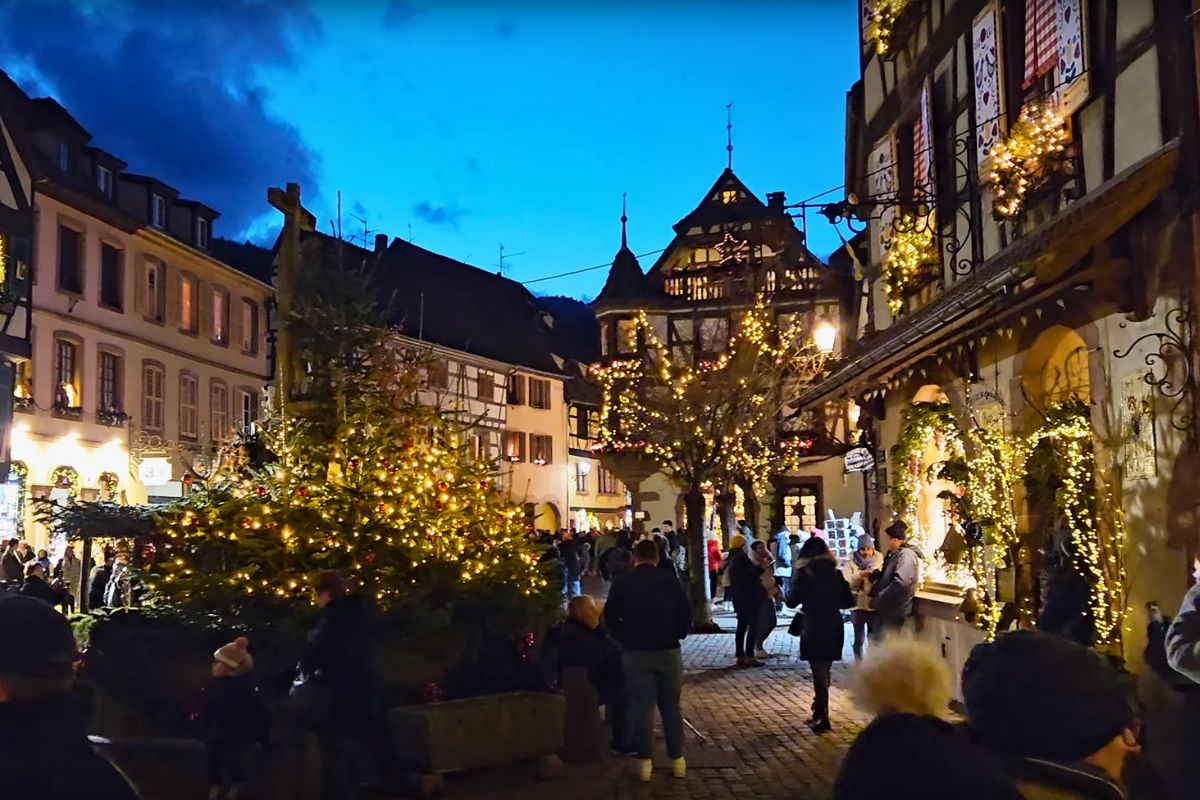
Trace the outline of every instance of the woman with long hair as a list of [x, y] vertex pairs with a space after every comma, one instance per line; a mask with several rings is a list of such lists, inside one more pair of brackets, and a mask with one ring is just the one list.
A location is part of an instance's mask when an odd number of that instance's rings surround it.
[[800, 641], [800, 660], [808, 662], [812, 674], [815, 693], [811, 718], [806, 722], [815, 733], [822, 733], [831, 730], [829, 715], [829, 692], [832, 663], [841, 660], [844, 643], [844, 630], [842, 610], [854, 606], [854, 597], [824, 539], [813, 536], [803, 546], [800, 553], [804, 566], [794, 571], [786, 602], [790, 608], [801, 607], [803, 614]]

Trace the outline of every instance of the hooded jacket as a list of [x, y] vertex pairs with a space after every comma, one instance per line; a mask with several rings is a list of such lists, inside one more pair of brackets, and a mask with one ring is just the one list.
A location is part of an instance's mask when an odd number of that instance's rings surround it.
[[610, 632], [626, 651], [654, 651], [679, 649], [681, 640], [687, 636], [692, 624], [691, 604], [675, 576], [654, 566], [642, 563], [613, 581], [605, 605], [603, 619]]
[[1167, 662], [1174, 670], [1196, 683], [1200, 684], [1200, 584], [1196, 584], [1186, 593], [1178, 613], [1167, 631], [1165, 643]]

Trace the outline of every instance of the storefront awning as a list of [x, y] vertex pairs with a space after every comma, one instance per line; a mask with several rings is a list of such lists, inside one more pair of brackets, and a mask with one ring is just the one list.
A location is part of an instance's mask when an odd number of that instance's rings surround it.
[[1031, 277], [1035, 280], [1021, 294], [1043, 294], [1060, 288], [1053, 285], [1095, 246], [1113, 235], [1153, 201], [1170, 182], [1180, 153], [1177, 139], [1113, 178], [989, 259], [966, 278], [957, 282], [921, 308], [869, 340], [864, 350], [851, 356], [825, 379], [801, 395], [794, 404], [803, 409], [838, 396], [854, 394], [996, 321], [995, 313], [1018, 304], [1012, 290]]

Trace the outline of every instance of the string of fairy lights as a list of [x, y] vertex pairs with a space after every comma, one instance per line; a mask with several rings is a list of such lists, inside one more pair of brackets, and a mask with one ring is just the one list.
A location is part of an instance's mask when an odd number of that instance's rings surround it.
[[[976, 425], [964, 435], [950, 403], [944, 402], [918, 403], [908, 407], [892, 457], [899, 467], [891, 493], [896, 514], [911, 526], [914, 544], [925, 550], [929, 544], [918, 515], [918, 496], [922, 480], [933, 477], [959, 480], [957, 487], [969, 518], [984, 522], [983, 558], [972, 559], [968, 569], [978, 609], [976, 621], [988, 639], [995, 636], [1002, 607], [997, 596], [997, 570], [1004, 568], [1014, 546], [1020, 542], [1015, 508], [1017, 493], [1031, 453], [1043, 442], [1052, 448], [1059, 483], [1053, 500], [1070, 536], [1070, 553], [1076, 571], [1088, 581], [1090, 610], [1097, 647], [1118, 643], [1125, 614], [1124, 523], [1120, 505], [1114, 501], [1111, 488], [1098, 492], [1100, 482], [1093, 450], [1093, 429], [1085, 407], [1077, 408], [1066, 402], [1047, 409], [1043, 423], [1025, 437]], [[932, 441], [942, 459], [923, 474], [921, 460]], [[945, 467], [956, 460], [964, 466], [961, 475]]]
[[993, 193], [993, 217], [999, 221], [1014, 217], [1021, 211], [1028, 193], [1054, 164], [1056, 158], [1064, 153], [1070, 138], [1064, 118], [1051, 100], [1027, 103], [1005, 139], [994, 145], [990, 153], [991, 169], [986, 183]]
[[743, 476], [762, 488], [772, 474], [792, 467], [802, 455], [803, 447], [779, 443], [777, 417], [784, 386], [811, 380], [821, 372], [829, 357], [810, 339], [807, 319], [798, 314], [781, 326], [773, 315], [765, 292], [736, 322], [723, 351], [708, 358], [675, 357], [656, 332], [645, 311], [636, 317], [636, 330], [643, 346], [636, 357], [593, 365], [590, 372], [601, 388], [602, 399], [598, 437], [600, 448], [619, 452], [636, 450], [686, 483], [731, 480]]

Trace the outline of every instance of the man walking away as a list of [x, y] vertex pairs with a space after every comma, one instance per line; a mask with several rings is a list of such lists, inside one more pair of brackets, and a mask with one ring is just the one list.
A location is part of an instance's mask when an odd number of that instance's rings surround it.
[[563, 594], [566, 602], [582, 594], [581, 580], [587, 565], [588, 559], [586, 548], [586, 544], [570, 532], [564, 532], [558, 547], [563, 568], [564, 578]]
[[673, 774], [678, 779], [686, 776], [686, 763], [683, 756], [683, 719], [680, 707], [682, 668], [680, 641], [685, 638], [692, 625], [691, 605], [679, 581], [670, 573], [658, 568], [659, 551], [654, 541], [642, 540], [634, 548], [634, 569], [613, 581], [604, 611], [605, 624], [624, 648], [623, 664], [631, 702], [631, 729], [638, 758], [638, 777], [644, 782], [651, 780], [653, 711], [657, 704]]
[[919, 579], [921, 556], [918, 550], [907, 542], [908, 526], [901, 520], [896, 520], [886, 530], [888, 550], [870, 593], [870, 608], [875, 614], [875, 636], [880, 637], [888, 633], [901, 630], [912, 611], [912, 605]]
[[858, 546], [846, 563], [843, 568], [843, 575], [855, 596], [855, 605], [851, 611], [851, 618], [853, 633], [853, 651], [856, 662], [862, 659], [865, 635], [872, 612], [870, 607], [871, 575], [882, 568], [882, 556], [875, 550], [874, 541], [870, 535], [863, 533], [858, 538]]
[[0, 650], [0, 740], [7, 744], [0, 749], [0, 795], [7, 800], [47, 800], [51, 798], [87, 798], [91, 800], [137, 800], [138, 794], [119, 770], [93, 750], [87, 734], [87, 719], [72, 691], [73, 665], [77, 658], [75, 641], [67, 620], [49, 605], [29, 598], [11, 597], [0, 601], [0, 628], [8, 641]]

